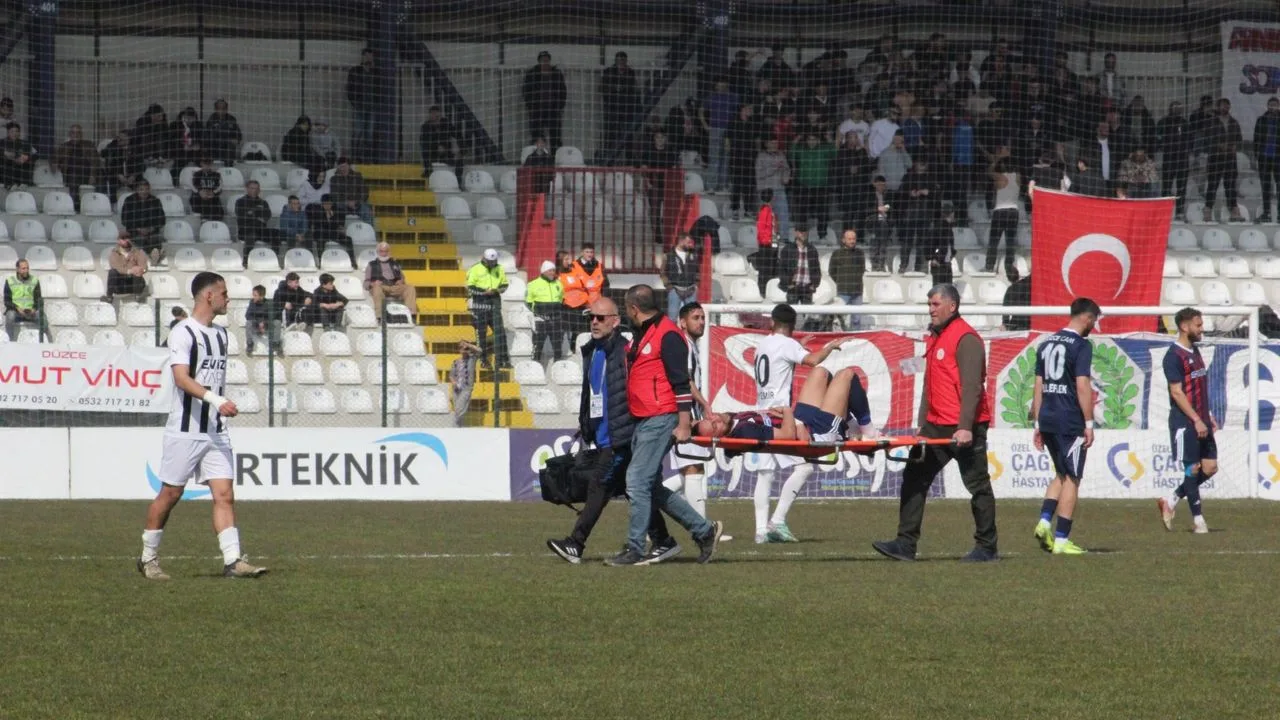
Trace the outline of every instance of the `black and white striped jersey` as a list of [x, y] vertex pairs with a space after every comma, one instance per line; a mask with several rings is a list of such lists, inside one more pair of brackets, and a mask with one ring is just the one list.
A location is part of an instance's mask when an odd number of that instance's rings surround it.
[[[172, 328], [168, 338], [170, 352], [169, 366], [186, 365], [192, 378], [200, 385], [221, 395], [226, 395], [226, 369], [229, 345], [227, 329], [219, 326], [206, 326], [189, 317]], [[166, 433], [195, 434], [219, 434], [227, 432], [226, 419], [219, 415], [217, 409], [202, 400], [175, 388], [173, 402], [166, 426]]]

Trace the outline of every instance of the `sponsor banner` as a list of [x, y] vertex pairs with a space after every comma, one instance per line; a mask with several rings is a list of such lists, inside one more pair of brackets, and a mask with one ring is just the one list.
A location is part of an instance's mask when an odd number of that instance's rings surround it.
[[40, 428], [36, 429], [0, 429], [0, 457], [5, 457], [5, 470], [0, 476], [0, 499], [69, 499], [69, 465], [68, 430], [64, 428]]
[[[1102, 306], [1150, 306], [1159, 304], [1166, 247], [1174, 204], [1174, 200], [1121, 200], [1096, 198], [1039, 189], [1035, 194], [1035, 212], [1032, 218], [1032, 265], [1031, 306], [1069, 306], [1076, 297], [1089, 297]], [[1140, 316], [1105, 317], [1099, 324], [1099, 332], [1120, 333], [1151, 331], [1154, 319]], [[1055, 331], [1067, 324], [1065, 316], [1034, 316], [1031, 327], [1043, 331]]]
[[[1168, 430], [1115, 431], [1097, 430], [1093, 447], [1088, 450], [1080, 494], [1084, 498], [1138, 499], [1166, 496], [1183, 482], [1184, 470], [1180, 463], [1174, 462]], [[989, 436], [988, 463], [996, 496], [1002, 498], [1041, 498], [1055, 474], [1049, 454], [1035, 450], [1030, 432], [994, 431]], [[1221, 430], [1216, 435], [1219, 452], [1219, 473], [1200, 487], [1205, 498], [1245, 498], [1257, 496], [1254, 485], [1261, 485], [1248, 476], [1247, 454], [1228, 450], [1247, 447], [1247, 432], [1242, 430]], [[1269, 466], [1263, 473], [1268, 479], [1280, 473]]]
[[1231, 101], [1231, 113], [1240, 125], [1244, 142], [1253, 141], [1255, 121], [1266, 112], [1266, 101], [1280, 93], [1280, 24], [1242, 21], [1223, 21], [1221, 25], [1222, 49], [1222, 97]]
[[[434, 430], [347, 428], [240, 429], [232, 432], [237, 499], [246, 500], [509, 500], [511, 490], [504, 472], [509, 466], [507, 430], [455, 429]], [[104, 498], [143, 499], [152, 497], [162, 487], [158, 475], [164, 438], [163, 429], [123, 428], [71, 429], [70, 496], [75, 499]], [[184, 497], [195, 499], [209, 496], [206, 488], [190, 482]]]
[[541, 501], [539, 473], [548, 458], [575, 453], [580, 446], [574, 439], [575, 430], [512, 430], [508, 433], [510, 440], [510, 499], [518, 501]]
[[0, 408], [32, 410], [150, 413], [168, 413], [173, 379], [165, 370], [168, 352], [162, 348], [83, 346], [7, 343], [0, 346]]

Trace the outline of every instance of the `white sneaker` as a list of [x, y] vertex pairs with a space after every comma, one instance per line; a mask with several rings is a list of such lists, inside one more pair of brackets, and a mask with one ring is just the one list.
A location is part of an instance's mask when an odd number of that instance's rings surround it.
[[1210, 531], [1205, 521], [1202, 516], [1197, 516], [1194, 520], [1193, 534], [1209, 534]]
[[722, 534], [719, 542], [728, 542], [734, 539], [732, 535]]
[[1158, 501], [1158, 506], [1161, 516], [1162, 523], [1167, 531], [1173, 531], [1173, 521], [1175, 517], [1176, 509], [1176, 503], [1172, 503], [1166, 498], [1160, 498]]
[[768, 544], [769, 541], [767, 535], [767, 531], [760, 531], [758, 530], [755, 534], [755, 539], [754, 537], [755, 544]]

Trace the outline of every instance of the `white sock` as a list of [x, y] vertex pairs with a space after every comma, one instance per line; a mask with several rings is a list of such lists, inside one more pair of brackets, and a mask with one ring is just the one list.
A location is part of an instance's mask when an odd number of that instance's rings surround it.
[[753, 495], [755, 511], [756, 533], [765, 533], [767, 528], [769, 504], [774, 476], [773, 470], [767, 471], [758, 471], [756, 477], [756, 484]]
[[1176, 507], [1179, 503], [1180, 500], [1179, 496], [1175, 494], [1171, 494], [1168, 499], [1168, 503], [1170, 507]]
[[807, 463], [795, 467], [792, 474], [784, 484], [780, 492], [780, 497], [772, 518], [772, 524], [785, 524], [787, 514], [798, 493], [811, 476], [813, 472], [813, 466]]
[[706, 519], [706, 509], [707, 496], [705, 475], [702, 473], [697, 473], [684, 476], [684, 495], [686, 499], [695, 510]]
[[233, 563], [238, 560], [241, 556], [240, 540], [237, 528], [233, 526], [226, 529], [219, 533], [217, 537], [221, 551], [223, 555], [224, 565], [228, 565]]
[[155, 530], [144, 530], [142, 537], [143, 548], [141, 555], [141, 559], [144, 563], [150, 561], [157, 557], [160, 544], [162, 539], [163, 529]]

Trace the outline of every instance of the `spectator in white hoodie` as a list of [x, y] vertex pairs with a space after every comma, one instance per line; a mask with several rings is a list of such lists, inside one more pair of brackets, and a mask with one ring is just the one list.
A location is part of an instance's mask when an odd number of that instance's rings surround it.
[[337, 160], [342, 154], [338, 137], [330, 132], [328, 122], [319, 118], [312, 122], [312, 130], [310, 134], [311, 146], [314, 153], [325, 160], [325, 169], [335, 168]]

